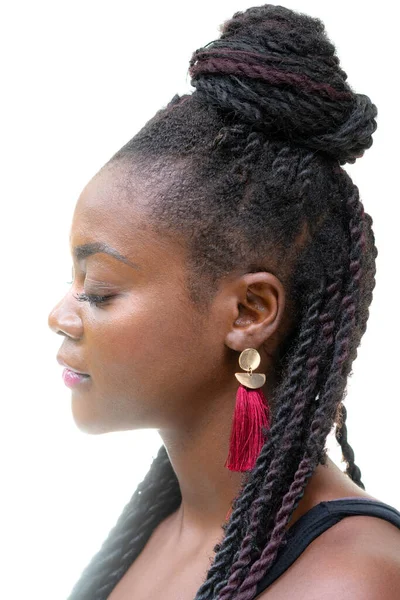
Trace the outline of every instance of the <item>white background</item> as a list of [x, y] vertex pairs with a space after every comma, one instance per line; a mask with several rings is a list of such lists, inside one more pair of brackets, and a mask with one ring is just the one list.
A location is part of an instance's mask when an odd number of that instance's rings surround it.
[[[191, 91], [188, 64], [193, 51], [219, 36], [218, 26], [236, 11], [256, 5], [245, 1], [129, 2], [16, 0], [3, 5], [1, 19], [2, 90], [1, 95], [1, 233], [2, 279], [1, 310], [2, 484], [1, 506], [2, 597], [9, 599], [33, 598], [43, 600], [65, 599], [82, 570], [99, 547], [146, 472], [162, 441], [154, 429], [92, 436], [78, 432], [70, 413], [70, 390], [64, 386], [55, 356], [63, 340], [48, 329], [47, 318], [52, 307], [67, 291], [71, 270], [68, 239], [74, 205], [83, 187], [102, 165], [177, 93]], [[349, 437], [368, 492], [400, 509], [400, 492], [398, 480], [399, 365], [398, 276], [399, 271], [398, 100], [393, 81], [398, 83], [398, 24], [386, 0], [377, 5], [360, 2], [293, 1], [281, 4], [323, 19], [353, 90], [367, 94], [378, 107], [378, 125], [373, 145], [356, 164], [346, 166], [358, 187], [367, 212], [373, 216], [378, 251], [377, 282], [368, 325], [350, 381], [347, 399]], [[339, 446], [329, 438], [330, 455], [341, 468]]]

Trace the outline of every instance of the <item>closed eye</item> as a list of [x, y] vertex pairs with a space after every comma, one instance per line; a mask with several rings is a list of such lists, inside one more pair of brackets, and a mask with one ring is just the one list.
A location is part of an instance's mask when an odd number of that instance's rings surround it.
[[81, 293], [79, 294], [74, 294], [74, 296], [78, 301], [83, 302], [89, 302], [91, 306], [92, 305], [94, 306], [98, 306], [107, 302], [107, 300], [111, 299], [113, 296], [105, 296], [89, 294]]

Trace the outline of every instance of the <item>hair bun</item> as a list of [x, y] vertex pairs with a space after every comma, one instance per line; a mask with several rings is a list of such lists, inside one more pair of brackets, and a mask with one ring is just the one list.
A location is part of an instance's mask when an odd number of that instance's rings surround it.
[[195, 95], [216, 106], [224, 113], [227, 119], [246, 123], [263, 132], [270, 138], [286, 139], [291, 142], [323, 152], [341, 163], [353, 163], [373, 144], [372, 135], [376, 128], [377, 108], [366, 95], [355, 93], [346, 82], [347, 75], [340, 67], [334, 44], [328, 39], [322, 20], [279, 6], [267, 4], [236, 13], [220, 27], [221, 36], [193, 53], [190, 62], [191, 85], [196, 88]]

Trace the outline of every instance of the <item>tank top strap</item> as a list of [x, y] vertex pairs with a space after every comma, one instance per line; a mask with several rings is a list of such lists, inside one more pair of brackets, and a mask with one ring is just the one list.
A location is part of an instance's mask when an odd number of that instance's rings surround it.
[[259, 581], [254, 599], [284, 572], [289, 568], [294, 561], [298, 558], [311, 542], [325, 531], [347, 516], [361, 515], [376, 516], [392, 523], [400, 529], [400, 512], [392, 506], [383, 502], [369, 498], [355, 497], [347, 497], [319, 503], [304, 514], [290, 527], [287, 533], [285, 545], [281, 547], [271, 568], [263, 579]]

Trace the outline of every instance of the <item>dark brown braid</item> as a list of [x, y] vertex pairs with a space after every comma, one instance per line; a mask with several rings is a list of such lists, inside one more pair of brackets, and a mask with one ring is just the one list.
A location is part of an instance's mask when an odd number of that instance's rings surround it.
[[[98, 552], [83, 572], [79, 580], [72, 590], [70, 597], [77, 598], [107, 598], [117, 582], [123, 575], [146, 544], [153, 530], [164, 518], [177, 509], [181, 501], [181, 495], [179, 485], [168, 456], [165, 447], [161, 446], [156, 457], [143, 481], [138, 485], [132, 497], [125, 507], [116, 524]], [[104, 573], [109, 575], [104, 579]]]
[[[371, 217], [364, 212], [358, 189], [342, 165], [353, 163], [371, 146], [378, 111], [368, 96], [353, 92], [321, 20], [278, 6], [268, 4], [239, 12], [222, 25], [220, 38], [195, 51], [189, 63], [194, 93], [173, 97], [103, 168], [122, 167], [121, 173], [149, 182], [149, 217], [160, 235], [182, 235], [188, 248], [187, 289], [195, 310], [207, 312], [222, 277], [235, 271], [252, 272], [263, 270], [276, 274], [284, 286], [292, 320], [272, 361], [277, 383], [271, 397], [271, 427], [253, 470], [247, 472], [220, 542], [216, 544], [207, 575], [193, 600], [249, 600], [255, 597], [258, 585], [288, 541], [287, 526], [317, 465], [326, 463], [326, 439], [333, 427], [347, 465], [346, 474], [364, 489], [347, 436], [345, 398], [347, 381], [367, 324], [375, 281], [376, 250]], [[180, 506], [180, 488], [164, 445], [100, 550], [93, 558], [72, 591], [69, 600], [105, 600], [143, 548], [157, 524]]]

